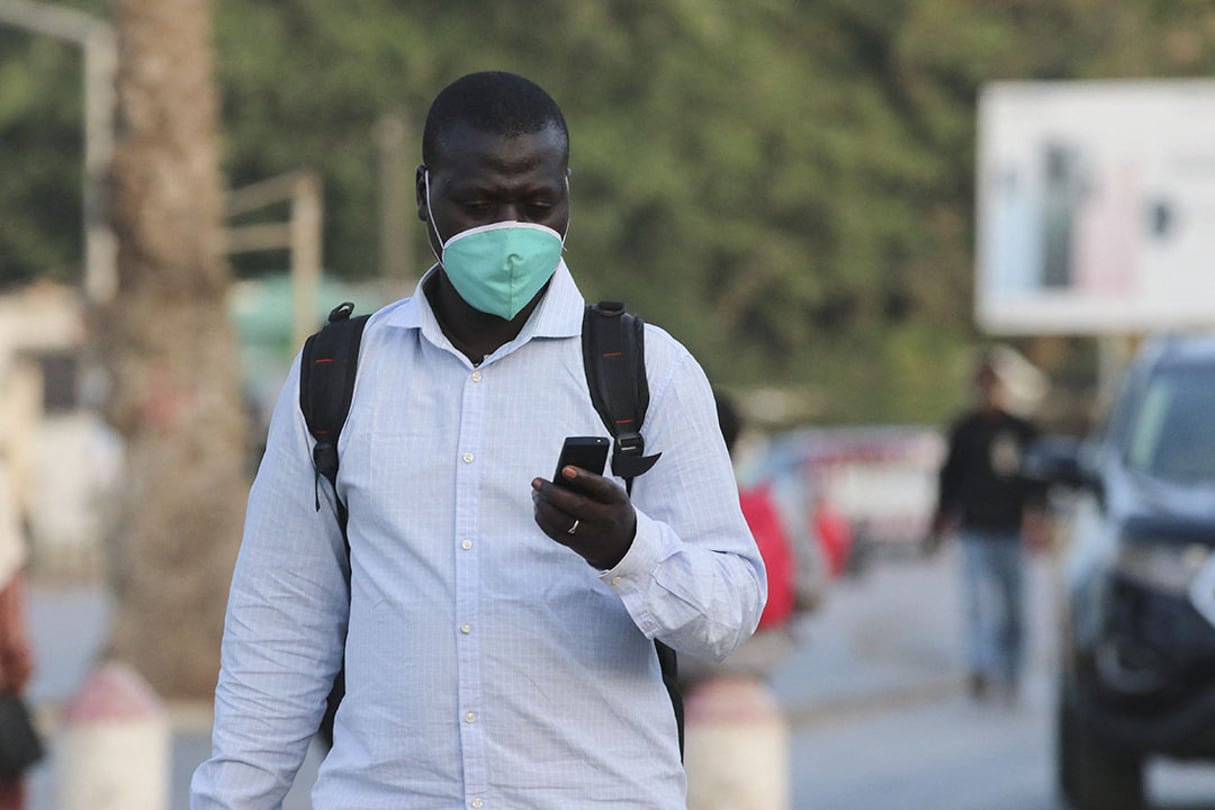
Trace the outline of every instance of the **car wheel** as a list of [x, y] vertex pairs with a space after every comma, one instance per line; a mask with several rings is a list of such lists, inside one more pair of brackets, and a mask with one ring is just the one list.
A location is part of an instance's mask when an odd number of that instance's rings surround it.
[[1084, 725], [1072, 701], [1066, 695], [1061, 699], [1058, 714], [1058, 734], [1056, 755], [1060, 790], [1073, 810], [1144, 810], [1146, 806], [1144, 786], [1144, 772], [1142, 758], [1136, 753], [1112, 746], [1099, 738]]

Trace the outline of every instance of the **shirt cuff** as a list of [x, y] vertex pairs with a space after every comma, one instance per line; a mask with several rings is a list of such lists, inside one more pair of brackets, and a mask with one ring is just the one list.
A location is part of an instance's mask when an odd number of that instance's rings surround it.
[[662, 533], [656, 522], [640, 511], [635, 509], [637, 524], [634, 539], [629, 549], [617, 565], [599, 574], [600, 580], [621, 595], [638, 592], [643, 589], [644, 583], [651, 580], [662, 559], [661, 546]]

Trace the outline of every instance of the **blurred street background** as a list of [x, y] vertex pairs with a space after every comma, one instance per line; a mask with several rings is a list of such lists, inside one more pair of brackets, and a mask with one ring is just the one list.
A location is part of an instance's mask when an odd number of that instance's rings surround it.
[[[571, 129], [573, 218], [567, 259], [587, 299], [616, 298], [684, 343], [739, 405], [746, 429], [736, 458], [741, 485], [772, 487], [793, 530], [812, 538], [817, 608], [799, 619], [798, 645], [770, 682], [790, 729], [794, 810], [1036, 810], [1061, 807], [1055, 775], [1061, 588], [1068, 550], [1066, 502], [1056, 503], [1059, 531], [1030, 564], [1031, 664], [1019, 701], [1009, 706], [971, 701], [965, 693], [957, 548], [923, 555], [947, 426], [970, 402], [974, 357], [997, 342], [1013, 352], [1033, 382], [1023, 404], [1046, 434], [1077, 438], [1098, 427], [1134, 353], [1151, 335], [1215, 327], [1215, 4], [1145, 0], [932, 0], [502, 2], [477, 10], [442, 2], [280, 0], [0, 0], [0, 460], [11, 478], [28, 560], [28, 621], [36, 662], [28, 694], [51, 750], [30, 776], [32, 808], [54, 810], [74, 777], [66, 712], [101, 661], [123, 661], [162, 704], [171, 730], [167, 808], [185, 808], [188, 774], [206, 755], [224, 606], [249, 484], [260, 459], [268, 415], [294, 355], [333, 305], [349, 299], [364, 313], [407, 294], [432, 261], [415, 208], [414, 181], [426, 104], [449, 81], [471, 70], [510, 69], [536, 80], [560, 103]], [[1148, 793], [1159, 808], [1215, 809], [1215, 778], [1206, 766], [1151, 762]], [[319, 753], [314, 751], [285, 807], [303, 810]]]

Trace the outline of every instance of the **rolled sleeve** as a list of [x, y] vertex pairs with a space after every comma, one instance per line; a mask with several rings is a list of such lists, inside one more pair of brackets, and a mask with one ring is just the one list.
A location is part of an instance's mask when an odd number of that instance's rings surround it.
[[[615, 567], [601, 574], [601, 580], [619, 596], [634, 622], [647, 637], [659, 639], [676, 650], [712, 660], [721, 660], [753, 633], [766, 600], [766, 571], [741, 511], [733, 469], [718, 426], [714, 398], [707, 379], [695, 360], [658, 329], [654, 341], [647, 332], [647, 352], [654, 350], [661, 360], [650, 368], [669, 368], [667, 376], [650, 380], [654, 395], [647, 418], [647, 450], [664, 454], [652, 470], [635, 481], [634, 500], [638, 527], [631, 549]], [[667, 352], [676, 353], [672, 363], [660, 362]]]

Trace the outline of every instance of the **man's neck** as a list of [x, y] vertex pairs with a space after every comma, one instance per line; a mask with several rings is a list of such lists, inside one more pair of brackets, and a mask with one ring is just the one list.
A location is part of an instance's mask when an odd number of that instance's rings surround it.
[[440, 268], [424, 287], [424, 291], [444, 334], [456, 349], [466, 356], [475, 365], [479, 365], [484, 358], [505, 344], [516, 338], [540, 300], [540, 294], [510, 321], [476, 310], [465, 302], [452, 286]]

